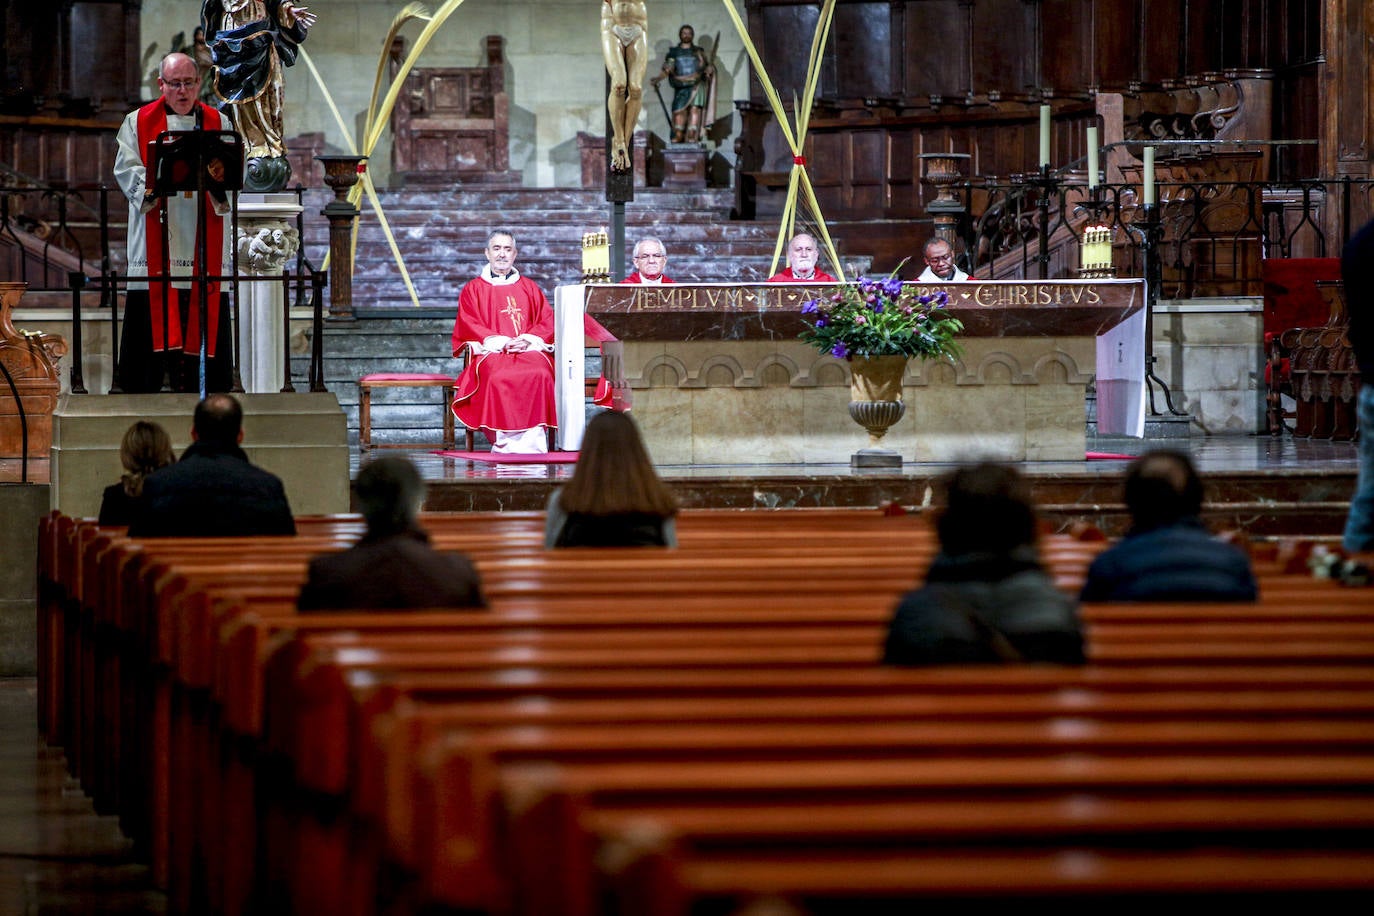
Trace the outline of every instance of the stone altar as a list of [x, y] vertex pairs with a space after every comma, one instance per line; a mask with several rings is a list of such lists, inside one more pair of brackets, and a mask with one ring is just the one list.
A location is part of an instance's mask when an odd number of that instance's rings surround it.
[[[867, 435], [847, 414], [850, 374], [847, 362], [822, 354], [796, 338], [803, 327], [801, 304], [831, 289], [800, 284], [679, 284], [672, 286], [591, 285], [558, 289], [557, 309], [584, 308], [624, 343], [624, 373], [633, 392], [634, 414], [656, 464], [845, 463]], [[950, 311], [964, 322], [963, 357], [954, 363], [910, 361], [902, 383], [907, 415], [887, 433], [884, 444], [919, 462], [948, 462], [980, 457], [1014, 461], [1083, 460], [1085, 452], [1085, 388], [1103, 368], [1121, 430], [1131, 431], [1142, 417], [1145, 288], [1142, 280], [994, 281], [943, 285], [914, 284], [922, 294], [942, 288], [950, 293]], [[579, 358], [574, 346], [556, 356], [560, 367]], [[571, 438], [562, 447], [577, 448]]]

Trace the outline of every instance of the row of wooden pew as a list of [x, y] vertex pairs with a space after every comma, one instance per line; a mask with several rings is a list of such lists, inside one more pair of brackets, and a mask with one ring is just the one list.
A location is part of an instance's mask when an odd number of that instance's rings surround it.
[[[792, 912], [883, 912], [912, 903], [1048, 897], [1065, 907], [1143, 896], [1349, 900], [1374, 893], [1374, 592], [1315, 582], [1281, 555], [1255, 553], [1263, 598], [1255, 605], [1085, 605], [1091, 663], [1079, 670], [1034, 666], [892, 670], [877, 665], [885, 623], [898, 597], [917, 583], [936, 547], [926, 520], [860, 510], [700, 511], [682, 513], [679, 550], [544, 551], [539, 513], [478, 513], [424, 518], [437, 544], [469, 552], [483, 576], [488, 612], [296, 614], [293, 603], [310, 556], [347, 545], [362, 532], [357, 517], [300, 518], [296, 539], [140, 540], [55, 513], [42, 524], [40, 556], [40, 724], [49, 742], [63, 746], [84, 789], [142, 846], [177, 912], [401, 913], [431, 908], [498, 913], [708, 913], [764, 904]], [[1059, 584], [1075, 591], [1102, 540], [1048, 535], [1041, 548]]]

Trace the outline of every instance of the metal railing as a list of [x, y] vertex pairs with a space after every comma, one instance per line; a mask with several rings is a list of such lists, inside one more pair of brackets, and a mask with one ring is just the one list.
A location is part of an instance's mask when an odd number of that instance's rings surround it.
[[[165, 277], [127, 274], [123, 246], [115, 247], [123, 224], [111, 220], [112, 207], [123, 213], [127, 202], [120, 189], [105, 184], [58, 187], [42, 187], [5, 168], [2, 175], [9, 182], [0, 187], [0, 257], [8, 258], [12, 278], [27, 283], [30, 292], [71, 292], [72, 312], [70, 391], [85, 394], [82, 322], [88, 315], [83, 293], [98, 293], [97, 314], [108, 315], [111, 331], [114, 389], [118, 391], [120, 319], [118, 305], [121, 291], [131, 282], [155, 284], [172, 282]], [[313, 339], [307, 381], [310, 391], [325, 391], [322, 344], [325, 274], [314, 266], [304, 247], [304, 210], [296, 214], [296, 227], [299, 239], [294, 265], [281, 273], [284, 309], [282, 333], [285, 361], [283, 393], [296, 391], [292, 381], [289, 326], [291, 309], [306, 306], [311, 310]], [[219, 277], [201, 276], [197, 278], [222, 281], [233, 288], [229, 312], [233, 326], [230, 373], [233, 391], [242, 391], [239, 375], [241, 337], [237, 296], [239, 282], [265, 282], [265, 277], [240, 272], [235, 256], [233, 270]], [[297, 187], [294, 191], [300, 202], [306, 189]]]

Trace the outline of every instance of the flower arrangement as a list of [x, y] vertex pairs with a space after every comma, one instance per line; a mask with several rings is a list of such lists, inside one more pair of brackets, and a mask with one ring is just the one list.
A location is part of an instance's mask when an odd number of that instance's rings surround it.
[[806, 301], [800, 310], [808, 327], [798, 336], [822, 352], [848, 360], [858, 357], [902, 356], [926, 359], [956, 357], [962, 352], [954, 336], [963, 329], [962, 322], [945, 311], [949, 295], [943, 290], [917, 296], [913, 290], [905, 288], [895, 272], [884, 279], [860, 278], [856, 283], [840, 286], [832, 295]]

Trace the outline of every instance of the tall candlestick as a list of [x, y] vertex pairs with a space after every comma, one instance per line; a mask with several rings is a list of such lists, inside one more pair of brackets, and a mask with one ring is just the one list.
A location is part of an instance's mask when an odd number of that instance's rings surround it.
[[1155, 147], [1151, 146], [1144, 149], [1143, 158], [1143, 190], [1142, 203], [1146, 206], [1154, 205], [1156, 201], [1155, 174]]
[[1087, 183], [1090, 190], [1097, 186], [1099, 178], [1099, 154], [1098, 129], [1095, 125], [1087, 127]]
[[1046, 168], [1050, 163], [1051, 110], [1051, 106], [1043, 103], [1040, 107], [1039, 159], [1039, 165]]

